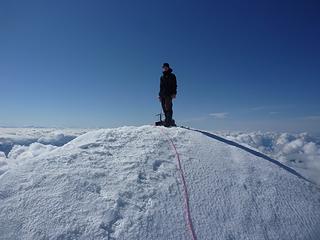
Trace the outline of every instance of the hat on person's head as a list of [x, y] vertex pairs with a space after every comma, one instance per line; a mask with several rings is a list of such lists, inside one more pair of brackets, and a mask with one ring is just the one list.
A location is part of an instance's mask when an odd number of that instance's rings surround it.
[[169, 69], [169, 66], [170, 68], [169, 63], [163, 63], [163, 67], [162, 65], [163, 69], [164, 67], [168, 67]]

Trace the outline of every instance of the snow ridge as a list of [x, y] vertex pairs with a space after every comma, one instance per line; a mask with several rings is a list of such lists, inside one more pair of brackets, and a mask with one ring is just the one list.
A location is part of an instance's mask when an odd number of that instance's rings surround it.
[[302, 179], [315, 185], [317, 185], [318, 184], [306, 178], [293, 169], [287, 166], [276, 160], [275, 160], [264, 154], [251, 148], [245, 146], [235, 142], [219, 136], [209, 132], [201, 130], [193, 129], [191, 130], [198, 132], [199, 132], [209, 137], [227, 144], [233, 146], [237, 147], [263, 159], [273, 163], [284, 169], [294, 175]]
[[35, 144], [33, 154], [18, 154], [18, 159], [8, 158], [5, 173], [0, 176], [0, 239], [148, 239], [158, 239], [162, 240], [175, 239], [190, 239], [183, 211], [184, 199], [180, 187], [183, 183], [176, 165], [176, 155], [162, 131], [169, 135], [178, 151], [182, 169], [185, 174], [185, 182], [188, 187], [190, 214], [194, 229], [198, 239], [279, 239], [283, 240], [300, 239], [318, 240], [320, 236], [320, 191], [316, 186], [279, 166], [269, 161], [261, 161], [261, 157], [243, 149], [208, 137], [201, 133], [180, 128], [170, 128], [142, 126], [98, 130], [88, 132], [59, 147], [55, 146], [45, 151], [37, 151], [40, 145]]
[[183, 171], [181, 163], [180, 156], [174, 143], [172, 139], [162, 130], [163, 134], [167, 137], [168, 140], [171, 144], [176, 155], [178, 168], [180, 173], [181, 178], [183, 185], [184, 194], [185, 208], [185, 213], [188, 225], [191, 235], [192, 239], [195, 240], [197, 239], [194, 229], [191, 216], [189, 202], [189, 196], [187, 187], [185, 177], [184, 171]]

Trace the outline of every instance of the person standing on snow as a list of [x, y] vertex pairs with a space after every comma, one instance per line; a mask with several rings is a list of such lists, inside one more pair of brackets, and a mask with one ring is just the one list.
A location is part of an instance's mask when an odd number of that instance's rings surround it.
[[170, 67], [168, 63], [164, 63], [162, 67], [163, 71], [163, 75], [160, 78], [160, 83], [159, 100], [160, 100], [165, 117], [164, 126], [168, 127], [172, 126], [176, 126], [174, 121], [172, 117], [173, 117], [173, 111], [172, 107], [173, 107], [172, 99], [176, 98], [177, 90], [177, 83], [175, 74], [172, 73], [172, 69]]

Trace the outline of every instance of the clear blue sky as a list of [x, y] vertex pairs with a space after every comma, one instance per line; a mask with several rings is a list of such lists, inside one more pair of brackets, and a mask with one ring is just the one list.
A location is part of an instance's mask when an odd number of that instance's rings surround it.
[[51, 0], [28, 1], [2, 0], [0, 4], [0, 71], [1, 95], [0, 126], [23, 126], [27, 125], [69, 127], [110, 127], [126, 125], [139, 125], [153, 123], [160, 108], [157, 98], [162, 62], [169, 62], [177, 76], [178, 84], [178, 95], [174, 104], [175, 118], [178, 123], [211, 130], [254, 130], [295, 131], [318, 131], [320, 127], [320, 1], [231, 0], [227, 1], [145, 0], [141, 1], [121, 0]]

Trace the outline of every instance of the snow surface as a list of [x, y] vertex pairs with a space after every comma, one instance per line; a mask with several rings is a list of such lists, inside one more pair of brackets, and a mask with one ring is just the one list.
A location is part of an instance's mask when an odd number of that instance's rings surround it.
[[318, 186], [305, 180], [283, 166], [270, 161], [265, 157], [232, 145], [197, 132], [180, 128], [167, 129], [162, 127], [142, 126], [90, 131], [61, 146], [48, 145], [36, 141], [27, 146], [14, 146], [6, 158], [5, 153], [0, 153], [0, 239], [190, 239], [184, 212], [184, 202], [180, 176], [177, 168], [175, 153], [162, 130], [171, 137], [179, 152], [188, 187], [192, 220], [198, 239], [320, 239], [320, 191]]
[[266, 132], [268, 133], [256, 132], [245, 133], [237, 132], [221, 132], [222, 135], [229, 139], [254, 148], [268, 155], [293, 168], [320, 185], [320, 139], [315, 137], [307, 133], [294, 134], [286, 133], [282, 133]]

